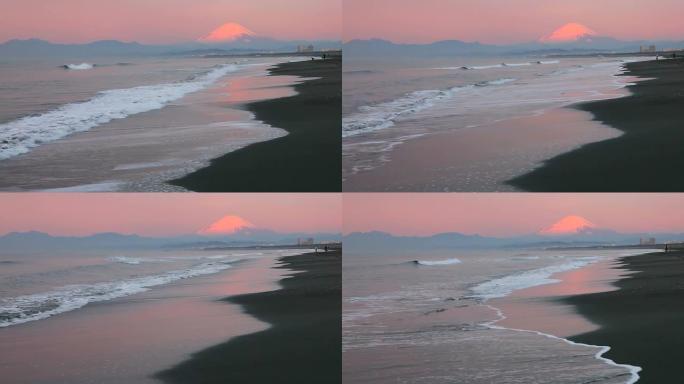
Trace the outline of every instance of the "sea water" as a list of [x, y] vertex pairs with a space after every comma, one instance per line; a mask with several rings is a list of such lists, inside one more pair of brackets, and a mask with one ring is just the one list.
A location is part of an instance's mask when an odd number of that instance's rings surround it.
[[519, 55], [511, 57], [480, 57], [377, 59], [354, 57], [346, 58], [344, 63], [343, 108], [343, 150], [345, 178], [351, 178], [360, 173], [375, 170], [392, 161], [392, 153], [402, 144], [431, 135], [459, 130], [472, 129], [515, 118], [539, 115], [549, 110], [581, 102], [620, 97], [628, 94], [623, 88], [635, 79], [621, 76], [626, 63], [641, 59], [612, 57], [550, 58]]
[[[589, 382], [626, 383], [637, 378], [638, 367], [617, 363], [601, 357], [607, 347], [574, 344], [561, 336], [572, 335], [572, 328], [560, 336], [535, 330], [533, 321], [527, 322], [532, 329], [521, 330], [499, 325], [506, 317], [506, 312], [496, 307], [496, 302], [518, 291], [535, 287], [551, 286], [559, 282], [558, 274], [589, 267], [600, 262], [615, 260], [619, 257], [647, 252], [643, 250], [567, 250], [511, 249], [481, 250], [447, 250], [376, 252], [346, 252], [343, 267], [343, 374], [346, 382], [362, 382], [372, 378], [375, 383], [391, 383], [399, 379], [417, 383], [467, 382], [472, 383], [511, 382], [544, 383], [552, 376], [559, 383]], [[560, 321], [555, 328], [561, 330], [565, 323]], [[555, 304], [540, 302], [540, 306]], [[524, 319], [517, 319], [518, 323], [525, 323]], [[579, 316], [571, 312], [567, 316]]]

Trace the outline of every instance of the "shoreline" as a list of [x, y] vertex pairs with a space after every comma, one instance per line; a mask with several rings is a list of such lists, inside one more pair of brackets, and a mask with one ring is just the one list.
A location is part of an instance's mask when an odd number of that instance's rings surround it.
[[680, 373], [680, 361], [679, 357], [681, 320], [684, 316], [684, 311], [678, 305], [681, 301], [681, 279], [684, 274], [684, 251], [648, 253], [620, 258], [621, 268], [633, 273], [615, 283], [619, 289], [615, 291], [581, 295], [564, 298], [563, 302], [573, 305], [579, 313], [600, 326], [597, 330], [570, 337], [575, 342], [610, 345], [612, 349], [605, 354], [611, 359], [642, 367], [640, 383], [660, 383], [673, 381]]
[[324, 253], [308, 253], [280, 258], [282, 265], [275, 267], [290, 270], [294, 275], [280, 280], [281, 288], [275, 291], [235, 296], [223, 300], [242, 306], [245, 313], [272, 325], [266, 330], [233, 338], [228, 341], [193, 354], [191, 358], [167, 370], [157, 373], [155, 377], [169, 383], [215, 383], [236, 382], [339, 383], [341, 368], [341, 251]]
[[210, 165], [167, 183], [197, 192], [266, 192], [270, 191], [293, 192], [339, 192], [341, 188], [341, 57], [322, 60], [282, 63], [269, 70], [269, 76], [289, 75], [310, 78], [294, 86], [298, 95], [246, 104], [245, 108], [255, 114], [256, 119], [268, 125], [285, 130], [288, 134], [282, 137], [249, 145], [211, 160]]
[[[584, 144], [616, 137], [617, 131], [591, 121], [591, 115], [585, 112], [561, 107], [552, 107], [538, 114], [513, 117], [475, 127], [424, 135], [397, 145], [386, 155], [389, 160], [377, 167], [345, 176], [344, 192], [367, 191], [477, 192], [518, 192], [521, 191], [505, 182], [512, 177], [531, 171], [541, 162], [572, 150]], [[558, 129], [547, 129], [550, 124]]]
[[[597, 260], [579, 268], [555, 273], [547, 278], [557, 281], [555, 283], [532, 286], [514, 291], [503, 297], [486, 300], [480, 304], [495, 312], [495, 318], [481, 324], [490, 329], [529, 333], [564, 342], [569, 345], [589, 348], [596, 351], [593, 355], [595, 359], [615, 368], [626, 369], [625, 373], [616, 372], [612, 373], [605, 372], [603, 378], [608, 382], [624, 376], [629, 376], [624, 382], [628, 384], [641, 382], [640, 373], [644, 369], [641, 362], [612, 355], [614, 344], [603, 338], [585, 338], [581, 336], [602, 332], [606, 324], [598, 322], [593, 316], [589, 316], [580, 310], [574, 300], [585, 297], [599, 297], [603, 295], [620, 295], [620, 283], [633, 277], [633, 270], [622, 268], [626, 259], [661, 254], [648, 252], [622, 256], [606, 260]], [[627, 305], [624, 313], [635, 307]], [[622, 340], [627, 339], [628, 334], [624, 333]], [[620, 315], [616, 315], [616, 321], [620, 321]], [[612, 316], [611, 310], [605, 310]], [[606, 301], [616, 300], [612, 298]]]
[[684, 138], [678, 118], [684, 96], [681, 90], [684, 80], [684, 59], [669, 59], [665, 60], [637, 62], [626, 64], [627, 71], [619, 76], [635, 76], [643, 80], [628, 87], [632, 95], [620, 98], [577, 104], [573, 108], [591, 113], [596, 121], [620, 130], [623, 134], [619, 137], [589, 144], [546, 161], [538, 168], [526, 174], [506, 181], [509, 185], [526, 191], [540, 192], [672, 192], [684, 190], [684, 182], [670, 176], [672, 171], [684, 166], [684, 157], [676, 143]]
[[85, 131], [73, 133], [61, 139], [37, 146], [27, 153], [0, 161], [0, 173], [4, 176], [0, 182], [0, 190], [9, 191], [83, 192], [190, 192], [186, 189], [166, 183], [208, 166], [210, 160], [251, 144], [270, 140], [287, 134], [284, 130], [266, 125], [254, 118], [254, 113], [243, 109], [246, 103], [296, 95], [293, 87], [299, 79], [292, 76], [269, 76], [268, 68], [276, 63], [262, 61], [257, 63], [239, 64], [236, 69], [204, 87], [156, 109], [127, 115], [104, 123]]
[[[269, 325], [243, 312], [239, 305], [226, 304], [218, 301], [226, 296], [270, 291], [279, 288], [278, 282], [288, 271], [275, 269], [277, 258], [267, 257], [233, 263], [234, 267], [213, 273], [174, 281], [153, 287], [146, 291], [110, 300], [91, 302], [81, 308], [70, 310], [42, 319], [0, 328], [0, 343], [17, 346], [0, 365], [0, 372], [10, 383], [24, 383], [53, 382], [58, 371], [60, 382], [77, 384], [118, 382], [154, 384], [159, 382], [151, 377], [154, 373], [185, 360], [192, 352], [214, 346], [217, 340], [226, 340], [251, 332], [265, 330]], [[57, 351], [64, 342], [70, 346], [68, 351]], [[128, 265], [123, 267], [139, 269], [142, 265]], [[38, 368], [32, 362], [36, 360], [43, 362]], [[111, 372], [115, 366], [117, 374], [112, 377]], [[144, 356], [144, 365], [139, 357]]]

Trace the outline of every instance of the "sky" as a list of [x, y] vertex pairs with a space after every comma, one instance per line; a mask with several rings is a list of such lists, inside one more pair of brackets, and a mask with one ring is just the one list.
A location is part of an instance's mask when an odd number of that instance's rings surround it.
[[599, 228], [610, 229], [624, 233], [655, 232], [684, 232], [684, 194], [631, 194], [627, 193], [603, 194], [469, 193], [452, 194], [444, 193], [426, 193], [410, 194], [396, 193], [378, 194], [346, 194], [343, 198], [344, 233], [376, 231], [381, 231], [399, 235], [429, 235], [445, 232], [456, 232], [489, 236], [511, 236], [535, 233], [570, 215], [582, 216]]
[[684, 24], [680, 21], [684, 10], [684, 1], [680, 0], [419, 0], [344, 0], [344, 16], [343, 39], [347, 41], [355, 39], [381, 38], [400, 43], [426, 43], [440, 40], [453, 39], [494, 44], [503, 44], [535, 41], [567, 23], [576, 22], [587, 26], [601, 35], [626, 40], [653, 39], [684, 39]]
[[95, 233], [112, 232], [153, 236], [167, 236], [198, 233], [226, 216], [234, 215], [242, 218], [255, 227], [284, 233], [301, 232], [341, 232], [341, 198], [339, 194], [238, 194], [186, 194], [144, 193], [140, 194], [126, 193], [115, 194], [85, 193], [2, 193], [0, 197], [0, 211], [2, 215], [0, 222], [0, 234], [24, 231], [40, 231], [55, 235], [83, 236]]
[[38, 38], [61, 43], [80, 43], [106, 39], [155, 44], [193, 41], [206, 35], [216, 28], [228, 22], [238, 23], [260, 35], [286, 40], [291, 39], [341, 39], [341, 0], [115, 0], [0, 0], [0, 42], [16, 38]]

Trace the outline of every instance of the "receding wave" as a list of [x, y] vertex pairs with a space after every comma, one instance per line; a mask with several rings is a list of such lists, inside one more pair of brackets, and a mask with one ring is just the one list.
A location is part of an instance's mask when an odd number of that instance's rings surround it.
[[580, 268], [599, 260], [599, 257], [582, 257], [568, 262], [513, 274], [482, 283], [472, 288], [472, 297], [485, 300], [504, 297], [517, 290], [559, 282], [560, 281], [550, 277], [554, 274]]
[[178, 280], [216, 273], [231, 267], [230, 263], [220, 262], [210, 262], [201, 264], [185, 270], [176, 270], [154, 275], [139, 277], [118, 281], [89, 284], [71, 285], [62, 287], [43, 293], [0, 299], [0, 327], [4, 327], [44, 319], [54, 315], [78, 309], [90, 303], [105, 301], [132, 295], [146, 291], [153, 287], [170, 283]]
[[84, 70], [93, 69], [95, 65], [90, 63], [87, 63], [83, 62], [85, 63], [75, 64], [66, 64], [63, 66], [65, 69], [74, 70]]
[[459, 86], [444, 90], [428, 90], [414, 91], [394, 100], [373, 105], [360, 107], [357, 112], [343, 118], [342, 129], [342, 137], [349, 137], [357, 135], [376, 131], [388, 128], [394, 125], [396, 121], [404, 119], [420, 111], [430, 108], [440, 101], [452, 98], [461, 91], [476, 86], [480, 87], [494, 85], [501, 85], [516, 80], [511, 78], [505, 78], [482, 82], [471, 85]]
[[441, 266], [458, 264], [462, 263], [460, 262], [462, 261], [456, 258], [448, 258], [450, 259], [438, 260], [416, 260], [412, 262], [417, 265], [430, 266]]
[[170, 102], [181, 98], [190, 93], [198, 91], [210, 85], [220, 78], [231, 72], [237, 71], [240, 67], [235, 65], [221, 65], [208, 72], [185, 81], [102, 91], [88, 101], [64, 105], [54, 110], [38, 115], [26, 117], [0, 125], [0, 160], [9, 158], [27, 152], [32, 148], [48, 142], [54, 141], [74, 133], [88, 130], [116, 119], [122, 119], [135, 114], [163, 108]]

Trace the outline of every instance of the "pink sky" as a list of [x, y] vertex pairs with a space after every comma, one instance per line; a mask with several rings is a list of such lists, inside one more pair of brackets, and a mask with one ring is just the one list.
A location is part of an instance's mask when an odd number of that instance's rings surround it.
[[146, 193], [142, 194], [56, 193], [2, 193], [0, 197], [0, 211], [2, 215], [0, 222], [0, 234], [16, 231], [40, 231], [56, 235], [85, 235], [102, 232], [132, 233], [155, 236], [195, 233], [227, 215], [238, 215], [258, 227], [283, 232], [339, 232], [341, 228], [341, 198], [339, 194], [188, 194]]
[[347, 194], [343, 197], [344, 233], [378, 230], [399, 235], [429, 235], [442, 232], [456, 232], [494, 236], [506, 236], [535, 233], [568, 215], [579, 215], [593, 222], [597, 227], [611, 229], [621, 232], [684, 232], [684, 194], [595, 194], [467, 193], [460, 194], [426, 193], [412, 194], [390, 193], [386, 194]]
[[499, 44], [532, 41], [549, 34], [558, 27], [571, 22], [581, 23], [596, 31], [599, 35], [625, 39], [684, 39], [684, 25], [681, 21], [681, 16], [684, 12], [684, 1], [678, 0], [572, 0], [560, 1], [538, 0], [344, 0], [343, 37], [345, 41], [353, 39], [382, 38], [398, 42], [426, 43], [438, 40], [451, 39]]
[[239, 23], [260, 35], [283, 39], [341, 39], [341, 0], [115, 0], [0, 0], [0, 42], [15, 38], [39, 38], [55, 42], [75, 43], [106, 39], [112, 39], [145, 43], [167, 43], [193, 41], [206, 35], [217, 27], [228, 22]]

